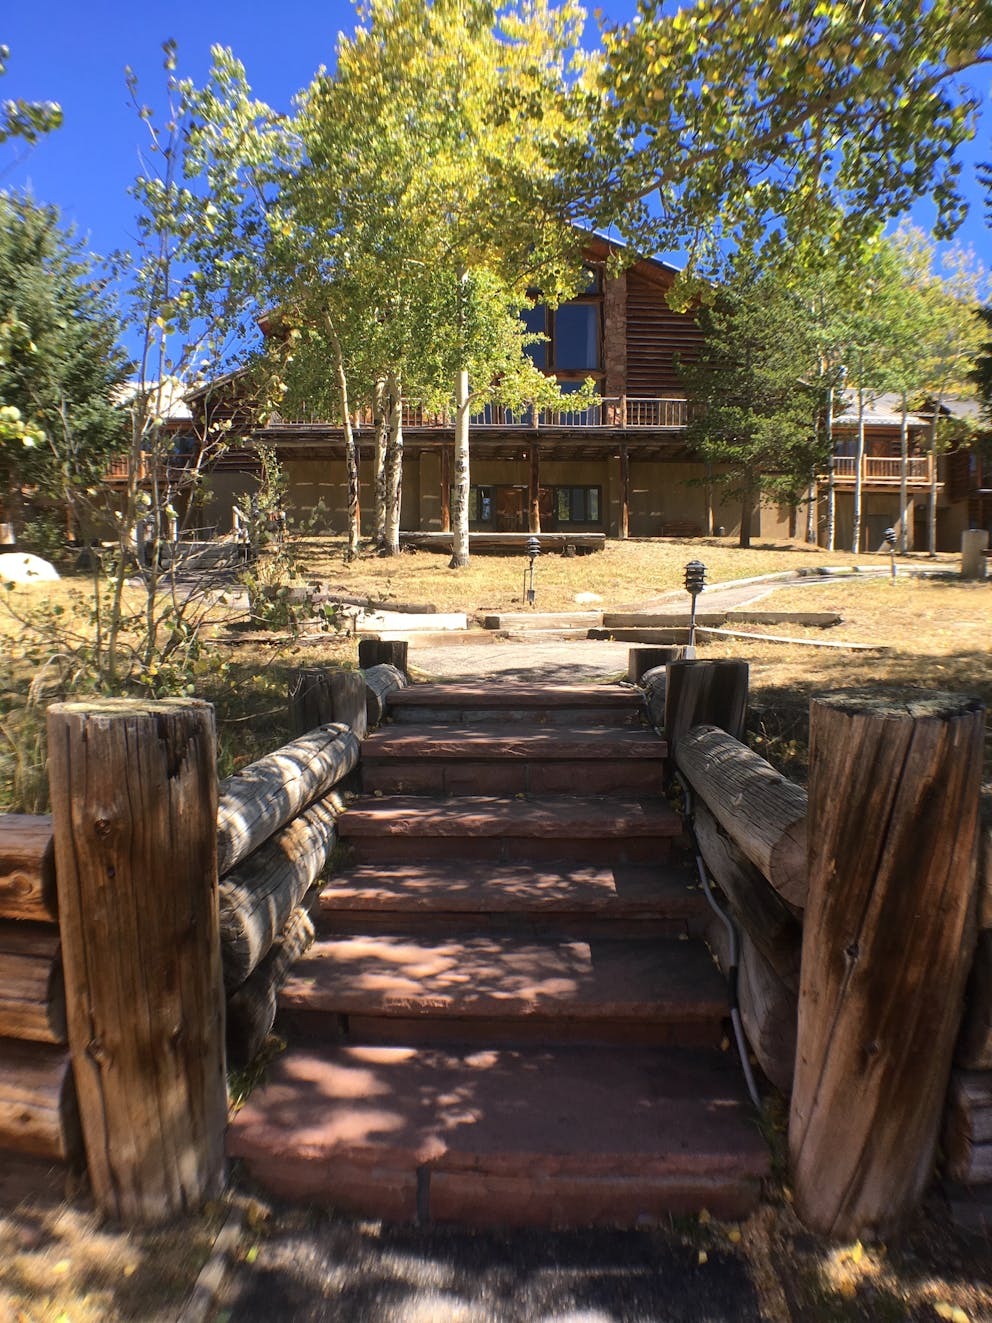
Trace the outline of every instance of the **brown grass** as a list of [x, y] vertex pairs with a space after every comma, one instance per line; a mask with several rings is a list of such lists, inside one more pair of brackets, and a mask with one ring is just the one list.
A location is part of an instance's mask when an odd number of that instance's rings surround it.
[[[610, 610], [644, 601], [682, 586], [685, 563], [695, 558], [705, 561], [709, 583], [810, 566], [851, 563], [852, 557], [792, 544], [761, 544], [743, 551], [728, 539], [713, 539], [607, 542], [603, 551], [570, 558], [554, 553], [540, 557], [536, 565], [537, 610], [544, 611], [575, 610], [575, 594], [589, 591], [601, 597], [604, 608]], [[433, 603], [441, 610], [475, 611], [520, 609], [526, 556], [474, 555], [466, 568], [456, 571], [447, 569], [448, 555], [420, 550], [385, 559], [366, 555], [347, 565], [342, 559], [343, 543], [333, 539], [309, 539], [299, 544], [299, 558], [307, 576], [322, 580], [347, 593], [400, 601]]]

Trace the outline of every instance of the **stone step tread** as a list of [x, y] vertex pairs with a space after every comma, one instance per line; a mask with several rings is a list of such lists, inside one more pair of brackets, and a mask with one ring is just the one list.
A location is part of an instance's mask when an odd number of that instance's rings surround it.
[[534, 915], [577, 914], [606, 917], [660, 916], [677, 917], [695, 916], [706, 904], [692, 872], [685, 867], [621, 865], [612, 868], [506, 865], [478, 862], [468, 865], [435, 863], [427, 864], [358, 865], [334, 876], [320, 892], [320, 909], [329, 915], [367, 913], [507, 914]]
[[565, 628], [589, 628], [603, 623], [603, 612], [596, 610], [582, 610], [571, 612], [503, 612], [481, 613], [484, 627], [488, 629], [508, 629], [535, 630]]
[[576, 1226], [606, 1221], [633, 1226], [640, 1217], [707, 1208], [718, 1215], [739, 1217], [754, 1205], [771, 1164], [732, 1060], [714, 1050], [580, 1048], [472, 1049], [347, 1046], [289, 1052], [271, 1065], [267, 1081], [237, 1114], [228, 1132], [228, 1153], [245, 1161], [252, 1176], [279, 1198], [331, 1203], [354, 1212], [404, 1221], [455, 1220], [473, 1224]]
[[663, 760], [667, 755], [667, 743], [653, 731], [646, 728], [625, 728], [609, 727], [569, 728], [515, 726], [511, 729], [482, 726], [408, 723], [403, 725], [382, 727], [370, 735], [362, 744], [362, 760], [402, 758], [563, 760], [644, 759]]
[[584, 839], [677, 836], [682, 832], [681, 818], [662, 800], [592, 799], [564, 796], [518, 799], [483, 796], [462, 796], [441, 800], [418, 796], [389, 795], [381, 798], [357, 797], [337, 822], [339, 838], [399, 836], [416, 837], [524, 837]]
[[317, 1011], [356, 1016], [451, 1017], [461, 1019], [538, 1017], [542, 1020], [672, 1020], [682, 1023], [718, 1020], [728, 1013], [726, 986], [703, 943], [669, 938], [523, 941], [514, 936], [473, 935], [442, 937], [374, 934], [317, 940], [294, 967], [280, 997], [280, 1007], [288, 1011]]
[[492, 708], [530, 706], [538, 709], [588, 707], [628, 711], [643, 708], [643, 694], [634, 687], [591, 684], [560, 685], [517, 682], [478, 682], [466, 683], [413, 685], [390, 694], [387, 701], [390, 708], [422, 706], [455, 708]]

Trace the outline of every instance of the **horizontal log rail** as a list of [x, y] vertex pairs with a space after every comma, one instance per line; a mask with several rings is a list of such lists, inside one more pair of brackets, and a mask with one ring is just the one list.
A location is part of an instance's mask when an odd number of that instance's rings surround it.
[[50, 815], [1, 814], [0, 819], [0, 920], [53, 921], [57, 915], [57, 903], [52, 822]]

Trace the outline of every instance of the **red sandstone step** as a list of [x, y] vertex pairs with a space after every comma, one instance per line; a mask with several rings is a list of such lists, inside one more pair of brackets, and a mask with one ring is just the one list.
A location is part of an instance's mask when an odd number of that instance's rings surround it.
[[339, 838], [352, 847], [355, 862], [450, 860], [553, 860], [575, 858], [586, 864], [657, 862], [664, 857], [670, 840], [682, 832], [681, 820], [665, 802], [658, 799], [586, 799], [567, 797], [513, 799], [479, 796], [437, 800], [414, 796], [393, 796], [380, 798], [356, 798], [338, 821]]
[[382, 727], [363, 743], [362, 784], [367, 793], [457, 795], [575, 794], [662, 794], [667, 744], [651, 730], [624, 727], [569, 730], [558, 727], [538, 727], [513, 723], [508, 727], [453, 725], [403, 725]]
[[[502, 1041], [562, 1036], [583, 1041], [630, 1041], [719, 1043], [727, 1007], [726, 987], [702, 942], [665, 939], [524, 940], [513, 935], [387, 935], [377, 934], [318, 940], [295, 966], [279, 998], [280, 1012], [310, 1034], [370, 1041], [477, 1040], [482, 1029]], [[334, 1024], [320, 1017], [340, 1017]]]
[[533, 918], [584, 918], [642, 920], [662, 918], [685, 922], [708, 912], [693, 872], [685, 867], [619, 866], [611, 869], [585, 866], [528, 868], [522, 865], [395, 864], [388, 869], [360, 864], [334, 876], [322, 889], [319, 903], [322, 923], [337, 919], [388, 916], [401, 923], [412, 918], [474, 920], [482, 916], [500, 915]]
[[455, 1222], [475, 1226], [576, 1227], [595, 1224], [634, 1226], [655, 1218], [707, 1209], [721, 1218], [744, 1217], [755, 1205], [770, 1162], [731, 1060], [717, 1052], [572, 1048], [462, 1051], [400, 1047], [340, 1047], [321, 1052], [291, 1051], [272, 1065], [268, 1081], [236, 1116], [228, 1133], [228, 1154], [243, 1160], [251, 1176], [277, 1198], [330, 1205], [353, 1214], [396, 1221]]
[[396, 722], [435, 722], [477, 724], [523, 721], [546, 725], [639, 725], [644, 723], [644, 697], [639, 689], [614, 685], [539, 685], [514, 682], [416, 685], [392, 693], [387, 700], [390, 718]]

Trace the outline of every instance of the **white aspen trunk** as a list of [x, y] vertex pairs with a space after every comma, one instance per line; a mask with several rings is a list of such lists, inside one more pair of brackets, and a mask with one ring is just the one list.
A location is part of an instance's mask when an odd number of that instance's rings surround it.
[[470, 404], [468, 370], [463, 368], [456, 374], [455, 389], [456, 408], [454, 448], [454, 472], [452, 514], [452, 555], [449, 565], [450, 569], [464, 567], [469, 563], [469, 501], [470, 479], [469, 444], [469, 414]]
[[817, 499], [816, 495], [817, 489], [816, 474], [815, 470], [811, 472], [806, 501], [806, 521], [805, 540], [807, 544], [814, 544], [816, 540], [816, 515]]
[[858, 387], [858, 426], [857, 437], [852, 540], [852, 552], [858, 555], [860, 548], [862, 513], [862, 474], [865, 444], [865, 431], [864, 416], [865, 410], [863, 389]]
[[387, 503], [386, 460], [388, 440], [388, 420], [386, 402], [386, 379], [382, 377], [376, 380], [374, 391], [374, 427], [375, 443], [373, 481], [374, 485], [374, 540], [376, 548], [381, 551], [386, 542], [386, 515]]
[[360, 544], [360, 484], [358, 455], [350, 412], [347, 375], [341, 344], [331, 317], [325, 314], [324, 322], [334, 353], [340, 405], [343, 423], [348, 491], [348, 504], [347, 529], [348, 543], [346, 559], [351, 560], [358, 556]]
[[928, 555], [932, 557], [936, 555], [937, 510], [937, 427], [943, 392], [939, 392], [934, 402], [930, 428], [930, 481], [928, 497]]
[[836, 520], [835, 458], [833, 436], [833, 387], [829, 387], [828, 391], [826, 424], [828, 449], [827, 508], [827, 522], [826, 533], [827, 549], [832, 552], [835, 550]]
[[400, 535], [403, 455], [402, 400], [400, 379], [396, 372], [390, 372], [387, 381], [387, 402], [388, 432], [386, 446], [385, 475], [385, 515], [384, 540], [381, 554], [394, 557], [400, 553]]
[[900, 466], [900, 513], [898, 547], [900, 554], [905, 554], [907, 550], [906, 512], [908, 501], [908, 409], [907, 391], [903, 390], [901, 396]]

